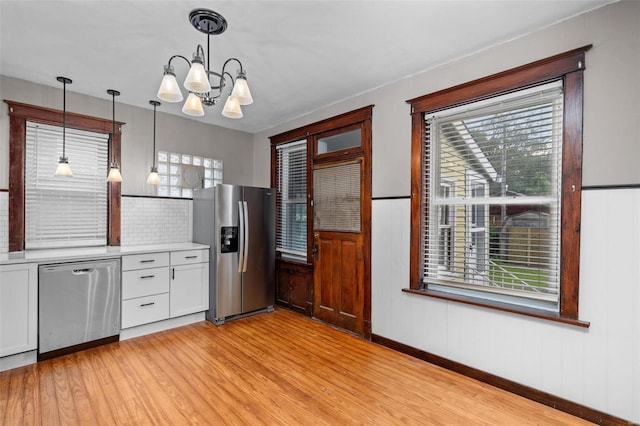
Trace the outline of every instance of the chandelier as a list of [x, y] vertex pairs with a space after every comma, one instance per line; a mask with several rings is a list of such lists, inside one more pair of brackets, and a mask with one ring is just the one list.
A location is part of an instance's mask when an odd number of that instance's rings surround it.
[[[184, 98], [176, 79], [176, 75], [171, 62], [176, 58], [184, 59], [189, 64], [189, 71], [183, 84], [189, 93], [182, 109], [183, 113], [192, 116], [204, 116], [203, 106], [213, 106], [222, 97], [225, 87], [232, 87], [231, 93], [227, 98], [222, 111], [223, 116], [236, 119], [243, 116], [241, 105], [250, 105], [253, 101], [247, 82], [246, 72], [237, 58], [230, 58], [225, 61], [220, 72], [212, 71], [210, 67], [210, 36], [223, 33], [227, 27], [227, 21], [223, 16], [209, 9], [193, 9], [189, 15], [189, 20], [195, 29], [207, 35], [207, 52], [206, 57], [203, 46], [198, 44], [191, 61], [181, 55], [173, 55], [164, 67], [164, 75], [156, 97], [167, 102], [181, 102]], [[227, 66], [235, 61], [239, 66], [235, 80], [227, 70]], [[204, 65], [206, 59], [206, 70]]]

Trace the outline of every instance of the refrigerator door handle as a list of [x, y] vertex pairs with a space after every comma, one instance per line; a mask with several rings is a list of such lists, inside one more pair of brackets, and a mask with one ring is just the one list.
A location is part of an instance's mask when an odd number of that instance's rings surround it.
[[249, 221], [248, 206], [246, 201], [243, 201], [244, 215], [244, 244], [243, 242], [244, 256], [243, 268], [242, 272], [246, 272], [247, 270], [248, 259], [249, 239]]
[[245, 241], [245, 223], [243, 203], [242, 201], [238, 201], [238, 205], [239, 209], [238, 213], [239, 219], [239, 236], [238, 259], [238, 271], [239, 273], [243, 272], [244, 259]]

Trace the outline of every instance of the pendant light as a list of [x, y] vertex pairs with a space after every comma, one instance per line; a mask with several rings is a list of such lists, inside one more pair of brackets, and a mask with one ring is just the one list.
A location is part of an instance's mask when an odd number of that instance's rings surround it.
[[[110, 168], [107, 179], [108, 182], [122, 182], [122, 177], [119, 169], [118, 162], [114, 161], [110, 163]], [[112, 95], [112, 142], [115, 135], [115, 96], [119, 96], [120, 92], [112, 89], [108, 89], [107, 92], [108, 94]]]
[[60, 158], [55, 172], [55, 176], [64, 176], [69, 177], [73, 176], [71, 169], [68, 162], [68, 158], [66, 156], [66, 89], [66, 85], [72, 83], [72, 80], [68, 78], [59, 76], [56, 81], [63, 83], [63, 150], [62, 155]]
[[161, 103], [154, 100], [150, 100], [149, 103], [154, 106], [153, 121], [153, 161], [151, 169], [146, 182], [148, 184], [157, 185], [161, 182], [157, 172], [156, 159], [156, 109]]

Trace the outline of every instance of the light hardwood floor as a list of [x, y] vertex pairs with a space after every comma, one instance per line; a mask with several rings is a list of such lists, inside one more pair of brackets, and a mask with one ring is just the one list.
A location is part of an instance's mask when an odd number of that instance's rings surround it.
[[379, 425], [412, 424], [435, 425], [559, 425], [590, 424], [575, 417], [358, 338], [286, 310], [231, 321], [220, 327], [204, 322], [88, 350], [0, 373], [0, 423], [4, 425], [43, 425], [106, 424], [131, 425], [160, 424], [177, 425], [192, 424], [347, 425], [356, 424]]

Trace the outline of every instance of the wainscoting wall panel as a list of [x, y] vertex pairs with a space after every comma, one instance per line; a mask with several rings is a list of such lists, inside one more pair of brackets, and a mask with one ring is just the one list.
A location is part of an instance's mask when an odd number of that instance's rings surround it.
[[372, 210], [372, 333], [516, 382], [633, 422], [640, 422], [640, 345], [640, 188], [626, 189], [592, 190], [583, 192], [581, 239], [580, 319], [591, 322], [589, 329], [405, 293], [401, 289], [409, 287], [409, 245], [410, 199], [374, 199]]
[[8, 192], [4, 191], [0, 191], [0, 253], [4, 253], [8, 251]]

